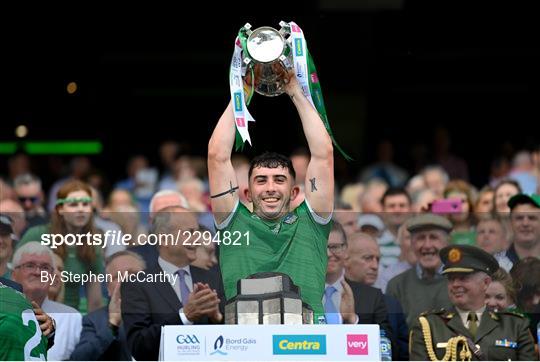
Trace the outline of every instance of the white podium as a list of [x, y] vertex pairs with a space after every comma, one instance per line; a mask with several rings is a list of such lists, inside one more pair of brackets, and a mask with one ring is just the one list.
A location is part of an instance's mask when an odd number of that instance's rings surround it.
[[159, 361], [316, 361], [368, 361], [380, 360], [379, 325], [199, 325], [187, 326], [162, 326]]

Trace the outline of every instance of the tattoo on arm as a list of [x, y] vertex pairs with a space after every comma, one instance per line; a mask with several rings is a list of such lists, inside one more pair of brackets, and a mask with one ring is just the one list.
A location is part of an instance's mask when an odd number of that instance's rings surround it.
[[235, 191], [239, 189], [239, 187], [237, 186], [233, 187], [232, 184], [232, 182], [230, 182], [230, 188], [229, 190], [215, 195], [211, 195], [210, 198], [217, 198], [229, 194], [232, 196], [233, 196]]
[[313, 178], [309, 180], [311, 183], [311, 192], [317, 191], [317, 190], [316, 186], [315, 181], [317, 179]]

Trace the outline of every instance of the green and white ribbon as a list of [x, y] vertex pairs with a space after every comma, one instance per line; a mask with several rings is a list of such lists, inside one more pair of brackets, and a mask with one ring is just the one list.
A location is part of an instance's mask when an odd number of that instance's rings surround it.
[[293, 57], [296, 76], [305, 96], [315, 108], [319, 114], [328, 133], [331, 138], [334, 145], [347, 161], [353, 160], [337, 143], [332, 132], [325, 108], [321, 87], [313, 60], [308, 50], [306, 41], [302, 29], [295, 23], [290, 21], [290, 25], [293, 49]]
[[[303, 93], [319, 114], [328, 133], [331, 138], [334, 145], [338, 150], [348, 161], [352, 160], [337, 143], [332, 132], [325, 108], [322, 92], [314, 63], [310, 53], [309, 53], [304, 35], [300, 27], [295, 22], [288, 22], [291, 30], [293, 59], [295, 72], [298, 81], [302, 89]], [[247, 51], [247, 35], [243, 27], [239, 33], [235, 41], [235, 49], [230, 69], [230, 85], [236, 129], [236, 150], [242, 149], [246, 140], [251, 144], [250, 138], [247, 126], [249, 121], [255, 121], [247, 109], [243, 89], [242, 74], [242, 51]], [[254, 88], [252, 83], [247, 104], [249, 104]], [[250, 75], [253, 83], [253, 74]]]
[[235, 41], [235, 47], [231, 63], [230, 72], [230, 89], [236, 129], [237, 130], [236, 139], [236, 149], [241, 148], [246, 140], [251, 146], [251, 141], [248, 129], [248, 122], [255, 122], [254, 118], [250, 114], [245, 101], [242, 75], [242, 44], [238, 36]]

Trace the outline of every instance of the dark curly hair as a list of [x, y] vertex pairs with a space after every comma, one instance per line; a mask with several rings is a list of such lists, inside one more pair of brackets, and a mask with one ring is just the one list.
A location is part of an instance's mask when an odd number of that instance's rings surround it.
[[256, 157], [250, 162], [250, 166], [248, 174], [248, 178], [250, 179], [254, 168], [259, 167], [273, 168], [282, 167], [287, 169], [293, 178], [293, 183], [296, 177], [296, 173], [293, 167], [291, 160], [287, 157], [281, 154], [273, 152], [266, 152]]

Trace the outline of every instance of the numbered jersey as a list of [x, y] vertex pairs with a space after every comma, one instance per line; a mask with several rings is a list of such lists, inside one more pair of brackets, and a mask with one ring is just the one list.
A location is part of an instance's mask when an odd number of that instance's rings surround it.
[[42, 334], [31, 305], [26, 299], [24, 295], [0, 282], [0, 361], [13, 360], [24, 360], [29, 361], [42, 360], [46, 360], [47, 340]]

